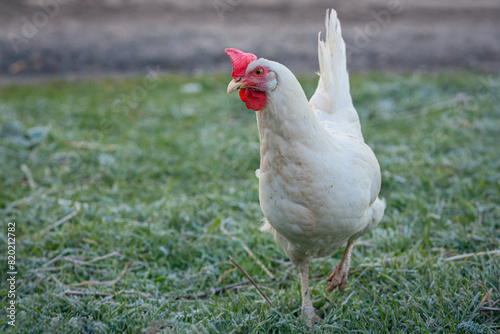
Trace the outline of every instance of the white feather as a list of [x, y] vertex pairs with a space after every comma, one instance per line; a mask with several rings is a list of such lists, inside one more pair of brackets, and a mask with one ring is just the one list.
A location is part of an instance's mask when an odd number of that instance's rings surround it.
[[320, 77], [316, 91], [309, 101], [316, 116], [324, 128], [331, 133], [342, 133], [350, 135], [363, 140], [358, 115], [353, 105], [349, 87], [349, 76], [347, 71], [345, 42], [342, 37], [340, 23], [337, 17], [336, 11], [332, 9], [327, 11], [325, 22], [326, 28], [326, 36], [325, 41], [321, 41], [321, 32], [318, 38], [318, 51], [320, 70]]
[[382, 217], [386, 205], [378, 197], [381, 183], [380, 168], [374, 153], [363, 141], [358, 117], [349, 92], [349, 80], [346, 67], [345, 48], [335, 10], [327, 13], [327, 32], [325, 41], [319, 41], [320, 79], [317, 90], [310, 102], [292, 71], [281, 64], [261, 58], [251, 63], [247, 69], [247, 74], [260, 65], [273, 71], [278, 79], [275, 89], [266, 92], [266, 105], [256, 113], [259, 131], [261, 160], [259, 171], [255, 174], [259, 179], [259, 197], [261, 208], [266, 220], [262, 229], [273, 232], [274, 236], [294, 263], [298, 263], [306, 258], [330, 255], [349, 240], [354, 240], [375, 227]]

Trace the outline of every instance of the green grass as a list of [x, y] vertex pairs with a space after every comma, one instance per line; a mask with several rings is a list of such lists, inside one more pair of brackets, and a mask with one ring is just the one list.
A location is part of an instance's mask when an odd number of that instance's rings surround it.
[[[7, 249], [7, 222], [16, 222], [17, 310], [15, 333], [138, 333], [142, 332], [259, 333], [308, 332], [298, 315], [301, 301], [298, 273], [269, 234], [258, 232], [262, 216], [258, 202], [258, 182], [253, 173], [259, 164], [259, 144], [254, 112], [247, 110], [237, 97], [224, 93], [230, 76], [196, 76], [165, 75], [152, 85], [143, 78], [94, 82], [58, 82], [34, 85], [0, 87], [0, 213], [2, 217], [1, 250]], [[376, 74], [352, 76], [351, 89], [362, 123], [365, 138], [379, 159], [383, 176], [382, 195], [388, 202], [387, 212], [379, 227], [361, 239], [353, 252], [352, 273], [345, 293], [325, 293], [325, 278], [341, 256], [342, 249], [331, 258], [313, 260], [311, 271], [311, 296], [324, 322], [316, 326], [318, 332], [403, 333], [497, 333], [500, 328], [500, 312], [482, 310], [500, 299], [500, 254], [483, 255], [447, 262], [446, 257], [500, 249], [500, 97], [498, 91], [500, 77], [467, 73], [424, 75]], [[211, 290], [245, 280], [229, 261], [228, 254], [233, 256], [271, 299], [276, 307], [272, 310], [252, 287], [212, 295]], [[7, 285], [1, 284], [0, 331], [12, 330], [6, 317]], [[243, 241], [275, 276], [274, 282], [242, 247]], [[106, 298], [90, 296], [65, 296], [66, 290], [112, 294]], [[308, 96], [314, 91], [316, 77], [301, 78]], [[208, 297], [188, 301], [177, 296], [208, 292]], [[188, 83], [198, 83], [203, 90], [190, 94]], [[93, 285], [74, 285], [89, 281], [112, 283]], [[73, 213], [73, 217], [56, 226], [56, 221]], [[7, 268], [4, 254], [2, 268]]]

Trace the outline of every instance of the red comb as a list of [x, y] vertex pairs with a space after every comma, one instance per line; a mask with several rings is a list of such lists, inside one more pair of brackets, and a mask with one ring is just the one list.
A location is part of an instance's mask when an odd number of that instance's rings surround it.
[[232, 75], [233, 79], [244, 76], [246, 71], [247, 65], [258, 58], [255, 55], [250, 53], [245, 53], [236, 49], [228, 48], [224, 51], [230, 58], [232, 63], [233, 69]]

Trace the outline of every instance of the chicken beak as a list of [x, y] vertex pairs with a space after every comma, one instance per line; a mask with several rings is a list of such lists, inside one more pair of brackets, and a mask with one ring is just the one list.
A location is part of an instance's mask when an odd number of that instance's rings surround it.
[[240, 80], [242, 79], [240, 78], [236, 79], [233, 79], [229, 84], [227, 88], [227, 92], [228, 94], [241, 88], [243, 88], [243, 84]]

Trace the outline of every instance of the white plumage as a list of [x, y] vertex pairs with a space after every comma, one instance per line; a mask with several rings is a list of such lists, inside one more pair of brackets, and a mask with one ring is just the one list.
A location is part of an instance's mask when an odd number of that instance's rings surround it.
[[326, 40], [318, 43], [320, 77], [317, 89], [309, 102], [297, 79], [284, 65], [264, 59], [258, 59], [249, 63], [244, 78], [235, 78], [227, 91], [251, 87], [244, 79], [259, 69], [267, 69], [277, 84], [266, 90], [266, 101], [264, 107], [256, 112], [259, 131], [261, 160], [260, 167], [256, 174], [259, 179], [259, 197], [262, 210], [266, 220], [263, 230], [270, 230], [300, 272], [302, 291], [302, 314], [310, 324], [316, 319], [308, 290], [308, 269], [311, 258], [328, 256], [347, 243], [343, 259], [328, 278], [328, 292], [338, 287], [341, 292], [345, 289], [353, 244], [356, 239], [376, 226], [384, 215], [385, 203], [378, 198], [381, 183], [380, 168], [374, 153], [364, 142], [358, 117], [349, 90], [349, 79], [346, 67], [345, 45], [341, 35], [341, 29], [335, 10], [330, 10], [326, 17]]

